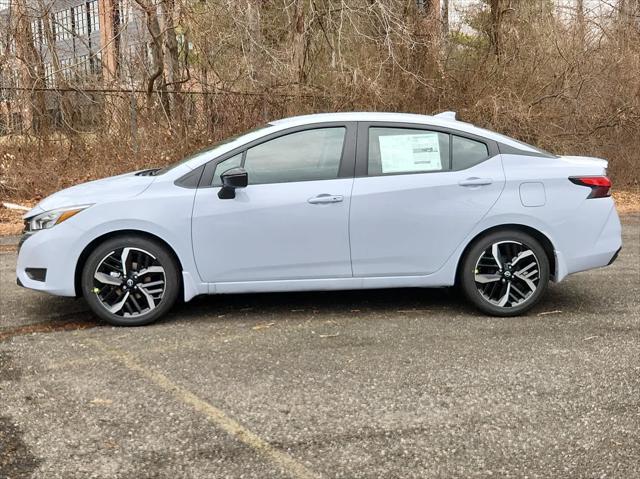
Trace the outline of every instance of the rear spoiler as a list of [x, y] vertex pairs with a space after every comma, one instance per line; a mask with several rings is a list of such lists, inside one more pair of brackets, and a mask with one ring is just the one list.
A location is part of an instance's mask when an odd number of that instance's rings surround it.
[[435, 118], [444, 119], [442, 120], [456, 121], [456, 112], [452, 111], [445, 111], [432, 116]]

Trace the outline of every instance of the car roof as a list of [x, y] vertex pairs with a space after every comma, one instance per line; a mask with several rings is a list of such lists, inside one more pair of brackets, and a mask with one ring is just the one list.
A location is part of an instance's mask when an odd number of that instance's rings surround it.
[[455, 118], [455, 113], [448, 112], [440, 117], [408, 113], [378, 112], [337, 112], [335, 113], [322, 113], [296, 116], [277, 120], [269, 123], [280, 126], [295, 126], [313, 123], [351, 121], [374, 121], [400, 123], [413, 123], [426, 124], [436, 126], [446, 126], [451, 127], [451, 123], [474, 127], [472, 125], [454, 120], [452, 122], [449, 118]]
[[[437, 126], [460, 132], [464, 132], [510, 146], [516, 150], [539, 156], [543, 151], [536, 148], [495, 132], [477, 127], [469, 123], [459, 121], [455, 119], [455, 112], [448, 111], [431, 116], [407, 113], [373, 112], [350, 112], [322, 113], [290, 117], [272, 121], [260, 128], [250, 131], [231, 140], [199, 152], [184, 160], [182, 164], [191, 169], [198, 167], [205, 161], [210, 160], [213, 151], [220, 155], [271, 134], [294, 127], [308, 125], [337, 122], [375, 122], [417, 124], [429, 126]], [[543, 156], [549, 156], [546, 152]]]
[[455, 112], [444, 112], [432, 116], [426, 115], [407, 113], [377, 112], [337, 112], [335, 113], [322, 113], [297, 116], [276, 120], [269, 123], [280, 128], [286, 128], [316, 123], [358, 121], [400, 123], [411, 123], [448, 128], [475, 135], [502, 143], [524, 151], [539, 152], [536, 148], [501, 134], [481, 128], [469, 123], [455, 120]]

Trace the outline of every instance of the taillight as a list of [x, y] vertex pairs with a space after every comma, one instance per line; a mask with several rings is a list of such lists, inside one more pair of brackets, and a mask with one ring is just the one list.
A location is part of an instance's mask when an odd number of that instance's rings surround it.
[[591, 192], [587, 198], [598, 198], [609, 197], [611, 194], [610, 190], [612, 185], [611, 180], [605, 176], [587, 176], [583, 177], [569, 177], [570, 181], [575, 184], [591, 188]]

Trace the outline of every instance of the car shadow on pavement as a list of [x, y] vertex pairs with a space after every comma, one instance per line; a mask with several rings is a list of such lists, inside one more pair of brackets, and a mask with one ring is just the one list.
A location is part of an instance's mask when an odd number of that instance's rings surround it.
[[[345, 314], [356, 312], [364, 314], [393, 314], [405, 312], [428, 312], [445, 316], [458, 315], [473, 317], [489, 317], [475, 309], [457, 288], [405, 288], [399, 289], [316, 292], [235, 294], [225, 295], [199, 296], [187, 303], [179, 303], [163, 322], [209, 320], [213, 317], [223, 319], [233, 317], [233, 313], [245, 313], [250, 312], [272, 317], [285, 316], [292, 313]], [[551, 284], [542, 301], [523, 317], [528, 317], [546, 314], [550, 311], [556, 312], [587, 311], [596, 312], [609, 309], [588, 287], [583, 290], [579, 286], [567, 287], [563, 285]]]
[[[169, 324], [174, 322], [190, 321], [231, 320], [250, 315], [256, 319], [287, 317], [297, 313], [324, 316], [328, 314], [336, 315], [357, 313], [362, 314], [396, 314], [406, 312], [423, 312], [445, 316], [462, 315], [472, 317], [485, 316], [470, 305], [457, 288], [403, 288], [399, 289], [271, 293], [234, 294], [199, 296], [187, 303], [179, 302], [167, 316], [157, 324]], [[23, 302], [25, 320], [12, 324], [11, 320], [0, 329], [0, 340], [17, 335], [92, 328], [107, 325], [93, 316], [83, 299], [66, 298], [38, 295], [34, 300]], [[530, 316], [549, 313], [611, 310], [612, 304], [602, 304], [602, 298], [595, 296], [591, 290], [572, 281], [558, 285], [551, 285], [542, 302], [524, 316]]]
[[452, 288], [442, 288], [426, 289], [408, 288], [402, 289], [339, 291], [237, 294], [205, 296], [198, 297], [187, 303], [182, 303], [175, 308], [168, 320], [172, 321], [177, 316], [181, 319], [192, 320], [213, 315], [228, 315], [232, 313], [252, 311], [272, 315], [286, 315], [294, 312], [304, 312], [322, 314], [337, 314], [354, 312], [383, 314], [407, 311], [455, 311], [469, 313], [473, 311], [458, 291]]

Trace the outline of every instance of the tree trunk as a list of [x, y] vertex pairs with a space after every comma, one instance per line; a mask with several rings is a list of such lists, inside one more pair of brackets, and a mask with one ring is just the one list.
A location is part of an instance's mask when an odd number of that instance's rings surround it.
[[449, 34], [449, 0], [442, 0], [442, 8], [441, 12], [442, 18], [442, 26], [443, 38], [447, 39]]
[[584, 7], [584, 0], [576, 0], [576, 33], [579, 46], [583, 46], [585, 42], [586, 25]]
[[260, 46], [262, 44], [261, 21], [260, 0], [246, 0], [245, 19], [246, 17], [246, 46], [244, 51], [249, 80], [253, 83], [259, 85], [263, 85], [260, 80], [262, 64]]
[[26, 0], [14, 0], [16, 13], [15, 28], [16, 51], [18, 60], [22, 63], [21, 80], [23, 90], [23, 124], [27, 124], [27, 129], [32, 131], [46, 129], [48, 124], [45, 96], [45, 92], [41, 90], [45, 87], [43, 66], [42, 59], [33, 42], [33, 33], [31, 27], [30, 17], [27, 10]]
[[304, 18], [304, 9], [302, 4], [302, 0], [295, 0], [293, 25], [292, 44], [292, 66], [295, 80], [300, 87], [305, 81], [305, 70], [306, 44]]
[[[46, 41], [47, 48], [51, 61], [53, 73], [53, 81], [55, 82], [56, 94], [60, 110], [61, 120], [65, 131], [72, 133], [75, 131], [72, 126], [72, 120], [71, 116], [72, 108], [68, 96], [69, 94], [68, 89], [69, 85], [65, 78], [63, 70], [58, 54], [49, 15], [43, 14], [41, 18], [43, 34]], [[39, 0], [38, 5], [41, 12], [49, 11], [43, 1]]]
[[174, 16], [175, 4], [174, 0], [163, 0], [160, 4], [163, 18], [164, 34], [164, 67], [166, 71], [166, 85], [170, 93], [168, 95], [169, 99], [170, 111], [168, 115], [171, 121], [169, 127], [177, 126], [180, 131], [184, 127], [183, 107], [181, 93], [181, 80], [179, 60], [179, 53], [174, 20]]
[[490, 0], [490, 17], [489, 34], [491, 51], [499, 58], [502, 53], [502, 32], [501, 34], [503, 17], [504, 13], [502, 0]]
[[150, 47], [151, 53], [152, 72], [148, 78], [146, 90], [147, 106], [150, 112], [153, 111], [153, 94], [157, 80], [160, 85], [161, 91], [161, 99], [163, 103], [163, 107], [168, 108], [168, 105], [164, 104], [166, 97], [165, 93], [166, 89], [162, 80], [162, 76], [164, 71], [164, 61], [162, 43], [162, 34], [157, 14], [157, 10], [156, 5], [147, 0], [135, 0], [143, 11], [145, 15], [147, 29], [151, 37]]

